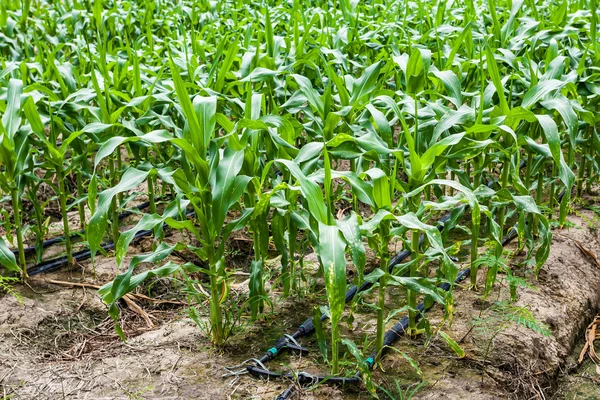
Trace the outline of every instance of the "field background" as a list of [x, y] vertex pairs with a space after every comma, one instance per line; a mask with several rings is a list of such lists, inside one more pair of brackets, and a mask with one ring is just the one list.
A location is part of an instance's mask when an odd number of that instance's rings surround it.
[[[114, 0], [4, 0], [0, 6], [0, 390], [4, 399], [176, 399], [275, 398], [285, 392], [292, 398], [407, 399], [599, 399], [600, 361], [592, 346], [600, 331], [600, 217], [598, 198], [600, 163], [600, 48], [597, 0], [300, 1]], [[260, 379], [245, 372], [248, 367], [286, 373], [285, 379]], [[297, 343], [310, 350], [303, 354], [284, 350]], [[353, 384], [331, 385], [334, 376], [351, 379]]]

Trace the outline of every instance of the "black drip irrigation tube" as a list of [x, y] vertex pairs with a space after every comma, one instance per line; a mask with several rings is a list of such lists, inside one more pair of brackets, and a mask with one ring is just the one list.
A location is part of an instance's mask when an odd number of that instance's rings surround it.
[[[66, 236], [62, 235], [45, 241], [40, 245], [44, 249], [54, 245], [65, 241], [65, 237]], [[76, 239], [80, 237], [85, 234], [85, 230], [83, 229], [75, 232], [70, 235], [70, 239]], [[118, 215], [118, 220], [121, 220], [135, 213], [131, 210], [128, 210]], [[139, 211], [149, 207], [150, 203], [149, 202], [145, 202], [133, 207]], [[24, 254], [30, 254], [36, 251], [38, 246], [29, 246], [24, 249]], [[17, 254], [19, 249], [12, 249], [13, 254]]]
[[[44, 261], [32, 267], [28, 268], [28, 275], [31, 276], [37, 275], [42, 273], [51, 272], [60, 269], [68, 264], [68, 260], [67, 256], [62, 256], [50, 260]], [[79, 262], [91, 258], [91, 251], [87, 249], [72, 253], [73, 260]], [[154, 231], [152, 230], [143, 230], [136, 233], [131, 242], [134, 243], [141, 238], [153, 235]], [[100, 246], [103, 250], [108, 251], [115, 248], [115, 243], [111, 240], [104, 243]], [[132, 211], [127, 211], [119, 215], [119, 218], [124, 218], [132, 214]], [[144, 203], [135, 208], [141, 209], [147, 207], [149, 204]], [[186, 217], [195, 214], [193, 210], [186, 211]], [[163, 224], [163, 229], [168, 225]], [[145, 207], [140, 207], [144, 205], [145, 204]]]

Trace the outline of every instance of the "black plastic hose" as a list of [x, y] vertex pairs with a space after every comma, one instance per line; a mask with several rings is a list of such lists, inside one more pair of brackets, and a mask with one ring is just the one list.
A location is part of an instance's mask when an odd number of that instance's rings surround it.
[[[65, 237], [66, 236], [62, 235], [45, 241], [41, 244], [42, 248], [46, 248], [65, 241]], [[121, 220], [135, 213], [131, 210], [127, 210], [120, 214], [119, 213], [118, 219]], [[80, 230], [75, 232], [70, 235], [70, 239], [75, 239], [85, 234], [85, 230]], [[29, 246], [24, 249], [25, 254], [30, 254], [36, 252], [37, 246]], [[145, 202], [135, 206], [135, 209], [142, 210], [149, 207], [150, 202]], [[13, 249], [12, 252], [17, 255], [18, 249]]]
[[[62, 256], [50, 260], [44, 261], [28, 269], [28, 275], [31, 276], [60, 269], [68, 264], [68, 260], [67, 256]], [[72, 254], [74, 261], [83, 261], [91, 258], [91, 252], [89, 249], [85, 249]], [[133, 239], [134, 242], [144, 237], [150, 236], [153, 234], [153, 230], [144, 230], [136, 233]], [[112, 240], [101, 245], [101, 248], [106, 251], [114, 249], [115, 245]], [[186, 217], [193, 215], [195, 211], [191, 210], [186, 212]], [[167, 227], [167, 225], [163, 223], [163, 229]]]

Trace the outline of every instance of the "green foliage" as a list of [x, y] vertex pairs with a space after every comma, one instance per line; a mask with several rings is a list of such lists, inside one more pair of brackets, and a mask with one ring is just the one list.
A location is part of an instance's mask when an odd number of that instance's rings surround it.
[[14, 289], [14, 283], [18, 283], [19, 279], [15, 277], [8, 277], [0, 275], [0, 292], [3, 292], [11, 296], [15, 299], [20, 303], [23, 304], [23, 297], [20, 292]]
[[[137, 233], [150, 229], [156, 237], [150, 254], [137, 255], [99, 292], [117, 321], [119, 299], [154, 277], [199, 275], [201, 279], [186, 288], [209, 302], [207, 332], [216, 346], [223, 346], [235, 318], [260, 319], [268, 303], [281, 292], [285, 296], [312, 290], [324, 281], [331, 322], [332, 371], [339, 371], [339, 325], [344, 313], [350, 263], [355, 265], [357, 286], [369, 281], [377, 286], [377, 349], [380, 354], [386, 325], [386, 286], [399, 285], [407, 290], [411, 333], [417, 333], [415, 308], [420, 298], [440, 303], [451, 318], [457, 266], [447, 252], [460, 250], [433, 223], [445, 211], [452, 215], [446, 226], [469, 232], [472, 289], [477, 290], [478, 270], [485, 269], [485, 294], [494, 291], [498, 273], [504, 272], [514, 300], [529, 275], [535, 276], [549, 256], [553, 227], [566, 227], [574, 186], [578, 197], [598, 181], [599, 157], [600, 52], [597, 37], [597, 0], [551, 5], [549, 1], [421, 2], [281, 2], [253, 3], [230, 0], [216, 2], [127, 0], [74, 2], [6, 1], [0, 9], [0, 190], [6, 242], [0, 238], [0, 263], [9, 273], [27, 275], [25, 245], [28, 230], [36, 235], [38, 261], [43, 257], [49, 215], [43, 211], [47, 202], [34, 195], [43, 184], [53, 188], [59, 201], [67, 256], [86, 245], [96, 258], [103, 242], [114, 241], [116, 265], [121, 268]], [[251, 247], [245, 253], [250, 274], [239, 312], [230, 302], [231, 275], [238, 266], [231, 263], [227, 248], [234, 230], [250, 235]], [[502, 240], [513, 226], [527, 260], [521, 264], [527, 273], [518, 277], [504, 259]], [[118, 215], [145, 193], [150, 205], [127, 230]], [[398, 242], [411, 252], [411, 261], [389, 272], [390, 244]], [[508, 309], [509, 321], [545, 332], [524, 310]], [[85, 234], [79, 244], [70, 242], [69, 212], [76, 212]], [[320, 268], [315, 275], [303, 260], [309, 247], [317, 253]], [[366, 277], [367, 252], [373, 251], [382, 264]], [[182, 251], [192, 255], [192, 261], [180, 265], [169, 257]], [[268, 267], [274, 252], [281, 254], [281, 268]], [[24, 198], [33, 202], [31, 217], [24, 212]], [[461, 349], [448, 337], [440, 334], [460, 357]], [[198, 322], [204, 310], [194, 308], [189, 315]], [[167, 230], [181, 231], [172, 240], [164, 236]], [[450, 285], [448, 292], [436, 288], [443, 281]], [[462, 227], [462, 215], [470, 215], [470, 222]]]
[[426, 384], [426, 382], [420, 382], [404, 387], [401, 385], [397, 379], [394, 380], [395, 387], [390, 389], [391, 388], [386, 388], [380, 387], [380, 390], [388, 397], [383, 397], [384, 399], [395, 400], [409, 400], [415, 397], [418, 391], [422, 389]]
[[480, 323], [490, 323], [506, 327], [512, 324], [519, 325], [545, 336], [551, 336], [552, 334], [550, 327], [544, 323], [537, 320], [529, 309], [523, 306], [518, 306], [512, 303], [506, 302], [496, 302], [491, 309], [491, 316], [486, 319], [479, 320]]
[[483, 333], [489, 334], [492, 338], [512, 325], [520, 325], [540, 334], [544, 336], [551, 336], [552, 334], [550, 327], [544, 323], [537, 320], [527, 306], [519, 306], [511, 301], [497, 301], [486, 311], [486, 315], [474, 319], [474, 324], [477, 329]]

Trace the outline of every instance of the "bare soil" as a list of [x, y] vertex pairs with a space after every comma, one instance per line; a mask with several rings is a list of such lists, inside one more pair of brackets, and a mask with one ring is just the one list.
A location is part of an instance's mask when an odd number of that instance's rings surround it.
[[[0, 300], [0, 393], [7, 399], [186, 399], [273, 398], [289, 386], [289, 382], [269, 382], [257, 380], [246, 375], [237, 380], [222, 378], [223, 368], [263, 354], [283, 333], [291, 333], [312, 311], [313, 306], [325, 303], [322, 291], [315, 295], [296, 295], [276, 302], [263, 320], [253, 324], [245, 321], [223, 350], [213, 350], [204, 331], [188, 318], [185, 307], [137, 301], [150, 317], [155, 327], [150, 329], [141, 316], [123, 306], [122, 325], [128, 338], [126, 344], [116, 336], [113, 323], [95, 290], [49, 284], [48, 279], [103, 284], [115, 276], [117, 268], [112, 258], [98, 257], [95, 277], [90, 265], [35, 277], [26, 286], [15, 285], [16, 295], [3, 295]], [[510, 399], [514, 398], [553, 399], [585, 399], [576, 383], [583, 381], [594, 388], [598, 383], [594, 368], [588, 364], [577, 368], [572, 355], [581, 348], [580, 340], [586, 326], [600, 308], [600, 268], [589, 254], [600, 255], [600, 236], [597, 217], [592, 211], [578, 207], [569, 220], [574, 226], [555, 231], [550, 255], [538, 278], [527, 277], [533, 287], [519, 287], [516, 307], [527, 307], [536, 319], [550, 328], [553, 335], [546, 337], [517, 323], [504, 323], [492, 305], [509, 298], [506, 280], [500, 278], [493, 295], [483, 300], [481, 293], [462, 287], [455, 290], [455, 314], [451, 325], [445, 320], [442, 311], [435, 306], [428, 314], [433, 331], [442, 330], [460, 344], [467, 354], [460, 359], [437, 334], [431, 338], [401, 339], [383, 361], [384, 371], [374, 371], [373, 381], [399, 398], [394, 380], [405, 390], [421, 380], [425, 382], [414, 397], [421, 399]], [[313, 337], [302, 340], [312, 351], [308, 357], [286, 354], [268, 365], [274, 370], [327, 372]], [[372, 309], [357, 307], [351, 330], [344, 326], [343, 335], [371, 351], [375, 328]], [[301, 392], [302, 399], [369, 399], [364, 388], [336, 388], [322, 386]], [[180, 289], [165, 280], [154, 286], [152, 297], [182, 300]], [[389, 288], [388, 303], [390, 309], [401, 308], [404, 296], [399, 288]], [[243, 284], [247, 276], [240, 274], [235, 288], [243, 298]], [[354, 359], [346, 353], [347, 374], [353, 374]], [[150, 250], [150, 241], [136, 245], [136, 253]], [[585, 392], [589, 399], [600, 398], [599, 392]], [[410, 357], [419, 365], [419, 372], [407, 362]], [[306, 260], [308, 266], [315, 255], [308, 254]], [[390, 328], [401, 314], [389, 321]], [[207, 311], [205, 306], [199, 305], [200, 312]], [[589, 252], [582, 251], [576, 241]]]

